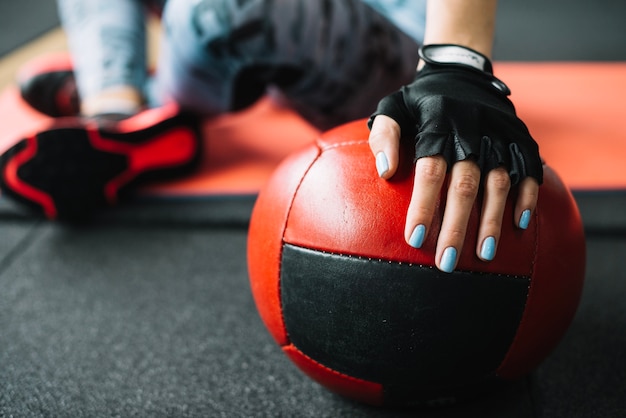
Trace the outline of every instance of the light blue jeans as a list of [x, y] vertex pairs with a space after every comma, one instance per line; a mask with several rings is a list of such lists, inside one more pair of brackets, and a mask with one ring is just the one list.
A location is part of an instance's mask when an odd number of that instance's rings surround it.
[[417, 48], [423, 36], [425, 0], [168, 0], [163, 11], [163, 35], [155, 83], [149, 93], [145, 53], [145, 2], [162, 5], [165, 1], [111, 0], [58, 0], [60, 13], [74, 59], [79, 90], [84, 96], [119, 83], [125, 83], [146, 91], [146, 95], [161, 100], [175, 100], [185, 107], [202, 114], [211, 115], [241, 109], [251, 104], [271, 89], [312, 123], [323, 129], [351, 120], [368, 116], [375, 108], [380, 99], [413, 79], [417, 62]]

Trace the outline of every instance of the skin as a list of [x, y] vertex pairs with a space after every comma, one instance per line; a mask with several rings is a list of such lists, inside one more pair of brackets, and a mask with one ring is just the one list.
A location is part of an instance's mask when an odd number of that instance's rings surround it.
[[[524, 210], [534, 211], [537, 201], [539, 186], [534, 178], [525, 178], [518, 186], [519, 192], [514, 212], [514, 220], [503, 219], [505, 203], [511, 188], [510, 178], [506, 169], [498, 168], [491, 171], [482, 178], [478, 165], [471, 161], [460, 161], [451, 166], [449, 183], [444, 182], [448, 166], [441, 156], [420, 158], [415, 165], [414, 187], [406, 218], [404, 237], [407, 244], [416, 225], [424, 225], [428, 233], [442, 186], [447, 188], [447, 202], [437, 242], [435, 261], [438, 268], [442, 270], [442, 257], [447, 247], [456, 249], [457, 257], [452, 261], [455, 267], [465, 239], [469, 217], [480, 187], [484, 187], [484, 200], [475, 252], [484, 261], [488, 261], [480, 255], [483, 244], [488, 237], [494, 237], [497, 249], [503, 222], [514, 222], [517, 227]], [[427, 8], [427, 21], [424, 44], [455, 44], [469, 47], [491, 58], [494, 34], [497, 0], [429, 0]], [[384, 151], [390, 168], [380, 176], [385, 179], [390, 179], [397, 169], [399, 159], [400, 127], [394, 120], [386, 116], [379, 116], [374, 120], [369, 139], [370, 149], [375, 156]]]
[[134, 86], [116, 86], [104, 90], [96, 95], [90, 97], [86, 97], [81, 100], [81, 114], [85, 116], [93, 116], [109, 112], [113, 109], [119, 106], [119, 103], [124, 103], [124, 107], [130, 110], [134, 108], [136, 112], [142, 108], [144, 101], [143, 95]]

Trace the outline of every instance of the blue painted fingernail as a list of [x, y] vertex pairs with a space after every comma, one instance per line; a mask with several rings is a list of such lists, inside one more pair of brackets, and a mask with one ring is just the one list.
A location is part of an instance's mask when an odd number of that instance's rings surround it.
[[493, 260], [495, 256], [496, 244], [495, 238], [492, 236], [488, 236], [483, 242], [480, 253], [480, 257], [484, 260], [489, 261]]
[[376, 168], [379, 176], [382, 177], [389, 169], [389, 165], [388, 160], [384, 152], [381, 151], [376, 154]]
[[531, 217], [531, 211], [528, 209], [522, 212], [519, 222], [519, 228], [523, 229], [527, 229], [529, 225]]
[[415, 227], [409, 239], [409, 245], [410, 245], [415, 248], [416, 248], [420, 249], [424, 242], [426, 229], [424, 225], [420, 224]]
[[450, 273], [454, 270], [455, 265], [457, 256], [457, 250], [453, 247], [449, 247], [444, 250], [440, 265], [440, 267], [443, 272]]

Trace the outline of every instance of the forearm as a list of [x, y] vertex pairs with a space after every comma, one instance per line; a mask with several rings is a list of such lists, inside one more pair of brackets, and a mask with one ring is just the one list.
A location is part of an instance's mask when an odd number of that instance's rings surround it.
[[473, 49], [491, 58], [495, 26], [497, 0], [428, 0], [427, 9], [427, 15], [424, 44], [442, 44], [447, 43], [465, 46]]

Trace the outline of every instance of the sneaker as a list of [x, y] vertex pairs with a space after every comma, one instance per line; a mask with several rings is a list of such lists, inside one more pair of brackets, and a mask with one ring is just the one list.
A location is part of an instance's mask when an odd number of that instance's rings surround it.
[[33, 108], [46, 115], [53, 117], [75, 116], [79, 114], [80, 101], [70, 58], [67, 54], [55, 54], [37, 58], [24, 65], [20, 70], [17, 77], [18, 86], [23, 100]]
[[28, 206], [50, 219], [79, 220], [90, 216], [97, 209], [115, 204], [137, 185], [150, 180], [165, 179], [191, 172], [197, 165], [201, 156], [201, 135], [200, 124], [195, 116], [182, 112], [174, 103], [160, 108], [150, 109], [124, 120], [118, 121], [72, 118], [61, 118], [53, 120], [48, 128], [22, 139], [0, 156], [0, 187], [3, 193]]

